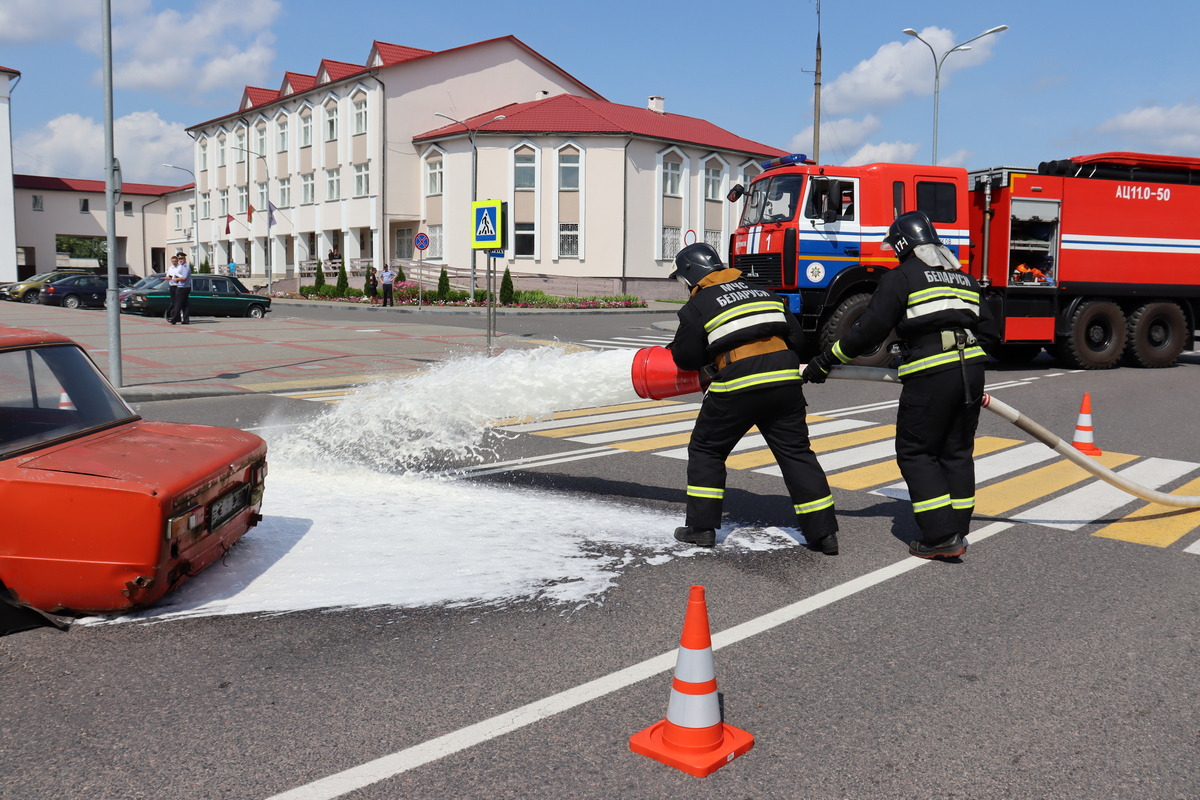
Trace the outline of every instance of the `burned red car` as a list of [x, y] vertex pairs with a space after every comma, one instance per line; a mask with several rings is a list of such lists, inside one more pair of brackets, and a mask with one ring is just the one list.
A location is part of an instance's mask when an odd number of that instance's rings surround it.
[[258, 436], [236, 429], [142, 420], [121, 398], [81, 348], [69, 339], [55, 334], [0, 326], [0, 594], [12, 605], [58, 614], [119, 613], [151, 604], [217, 560], [259, 520], [266, 472], [266, 443]]

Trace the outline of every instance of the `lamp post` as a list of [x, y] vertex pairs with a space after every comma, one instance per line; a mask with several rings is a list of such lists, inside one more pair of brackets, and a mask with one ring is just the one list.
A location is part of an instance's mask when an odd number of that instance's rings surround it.
[[[267, 286], [268, 298], [272, 293], [272, 276], [271, 253], [272, 248], [271, 233], [272, 216], [269, 198], [270, 178], [269, 165], [266, 156], [246, 148], [231, 145], [231, 149], [240, 150], [263, 160], [264, 164], [264, 172], [267, 179], [267, 192], [268, 206], [266, 210], [267, 214], [267, 233], [265, 245], [266, 256], [265, 261], [265, 276], [268, 282]], [[249, 196], [249, 170], [247, 170], [247, 193]]]
[[906, 28], [902, 32], [917, 39], [925, 44], [929, 48], [934, 61], [935, 71], [934, 94], [934, 112], [932, 154], [931, 164], [937, 166], [938, 126], [939, 94], [940, 90], [940, 70], [946, 58], [953, 52], [969, 50], [968, 44], [990, 34], [998, 33], [1008, 29], [1008, 25], [1002, 25], [992, 28], [972, 38], [958, 44], [948, 50], [939, 57], [931, 44], [920, 36], [913, 28]]
[[164, 163], [162, 166], [187, 172], [192, 177], [193, 185], [193, 209], [197, 212], [194, 219], [190, 219], [192, 228], [194, 251], [193, 259], [198, 265], [199, 257], [198, 212], [199, 211], [198, 194], [198, 183], [195, 175], [192, 170], [176, 165]]
[[[435, 112], [434, 116], [443, 118], [463, 126], [468, 131], [472, 150], [472, 173], [471, 196], [472, 203], [477, 200], [477, 158], [476, 137], [480, 129], [490, 123], [506, 119], [505, 115], [497, 115], [492, 119], [478, 125], [473, 129], [464, 122], [439, 112]], [[471, 299], [472, 301], [476, 280], [476, 256], [473, 248], [471, 263]], [[489, 321], [488, 336], [488, 346], [490, 354], [491, 325]]]

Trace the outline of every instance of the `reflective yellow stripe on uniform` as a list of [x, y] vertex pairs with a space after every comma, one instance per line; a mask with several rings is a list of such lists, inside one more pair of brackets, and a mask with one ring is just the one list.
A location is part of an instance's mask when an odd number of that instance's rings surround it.
[[846, 356], [840, 345], [840, 339], [833, 344], [832, 351], [835, 357], [844, 364], [852, 360], [850, 357]]
[[730, 392], [771, 383], [791, 381], [797, 381], [801, 379], [799, 371], [795, 369], [787, 369], [768, 372], [757, 373], [732, 380], [712, 383], [709, 387], [709, 392]]
[[687, 495], [694, 497], [714, 499], [723, 499], [725, 489], [716, 487], [706, 487], [687, 485]]
[[917, 304], [944, 297], [957, 297], [977, 304], [979, 300], [979, 293], [973, 290], [939, 286], [913, 292], [908, 295], [907, 305], [911, 306]]
[[913, 292], [908, 296], [907, 303], [906, 318], [911, 319], [940, 311], [955, 310], [963, 310], [978, 314], [980, 298], [979, 293], [972, 290], [941, 286]]
[[948, 493], [939, 497], [912, 503], [914, 513], [926, 512], [951, 505], [951, 500]]
[[782, 301], [761, 301], [737, 306], [719, 314], [704, 324], [710, 346], [734, 332], [758, 325], [787, 322]]
[[[959, 351], [953, 350], [934, 355], [901, 365], [898, 370], [898, 375], [902, 377], [923, 370], [959, 361]], [[981, 347], [975, 346], [967, 348], [963, 351], [963, 357], [967, 360], [987, 357], [985, 352]]]
[[968, 498], [951, 498], [951, 506], [955, 509], [969, 509], [975, 507], [975, 498], [973, 496]]
[[794, 505], [795, 513], [800, 514], [810, 513], [834, 506], [834, 500], [831, 494], [823, 498], [803, 504]]

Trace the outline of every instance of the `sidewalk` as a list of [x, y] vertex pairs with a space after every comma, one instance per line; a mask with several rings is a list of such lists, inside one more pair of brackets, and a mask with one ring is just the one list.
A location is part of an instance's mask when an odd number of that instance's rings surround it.
[[[442, 318], [468, 309], [413, 310], [367, 306], [360, 322], [325, 322], [302, 320], [196, 317], [189, 326], [170, 325], [161, 319], [121, 314], [122, 396], [130, 402], [229, 395], [251, 392], [276, 392], [345, 387], [394, 377], [449, 358], [486, 352], [487, 331], [442, 325]], [[107, 317], [105, 310], [78, 310], [0, 301], [0, 325], [46, 330], [68, 336], [83, 346], [103, 370], [109, 375]], [[563, 344], [500, 334], [494, 340], [493, 351]], [[549, 310], [542, 313], [629, 313], [630, 309], [571, 311]], [[273, 301], [275, 308], [302, 301]], [[643, 312], [664, 314], [664, 310], [648, 309]]]
[[[486, 316], [486, 307], [439, 306], [432, 305], [416, 306], [395, 306], [386, 308], [367, 304], [276, 298], [272, 298], [272, 308], [278, 308], [286, 306], [296, 307], [348, 309], [379, 314], [426, 314], [451, 316], [458, 315]], [[646, 308], [583, 309], [525, 308], [495, 308], [496, 316], [586, 315], [605, 314], [653, 314], [674, 316], [683, 304], [649, 300]]]

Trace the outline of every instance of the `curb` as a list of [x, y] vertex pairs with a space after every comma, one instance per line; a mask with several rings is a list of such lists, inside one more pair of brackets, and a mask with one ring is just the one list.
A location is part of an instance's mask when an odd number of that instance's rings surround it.
[[[315, 308], [340, 308], [371, 313], [432, 314], [454, 316], [486, 316], [488, 310], [484, 307], [475, 308], [457, 307], [433, 307], [395, 306], [386, 308], [367, 306], [356, 304], [302, 301], [283, 298], [272, 298], [272, 311], [278, 310], [277, 306], [293, 306]], [[659, 314], [668, 313], [669, 309], [636, 308], [620, 309], [512, 309], [494, 308], [493, 313], [498, 316], [580, 315], [611, 314]]]

